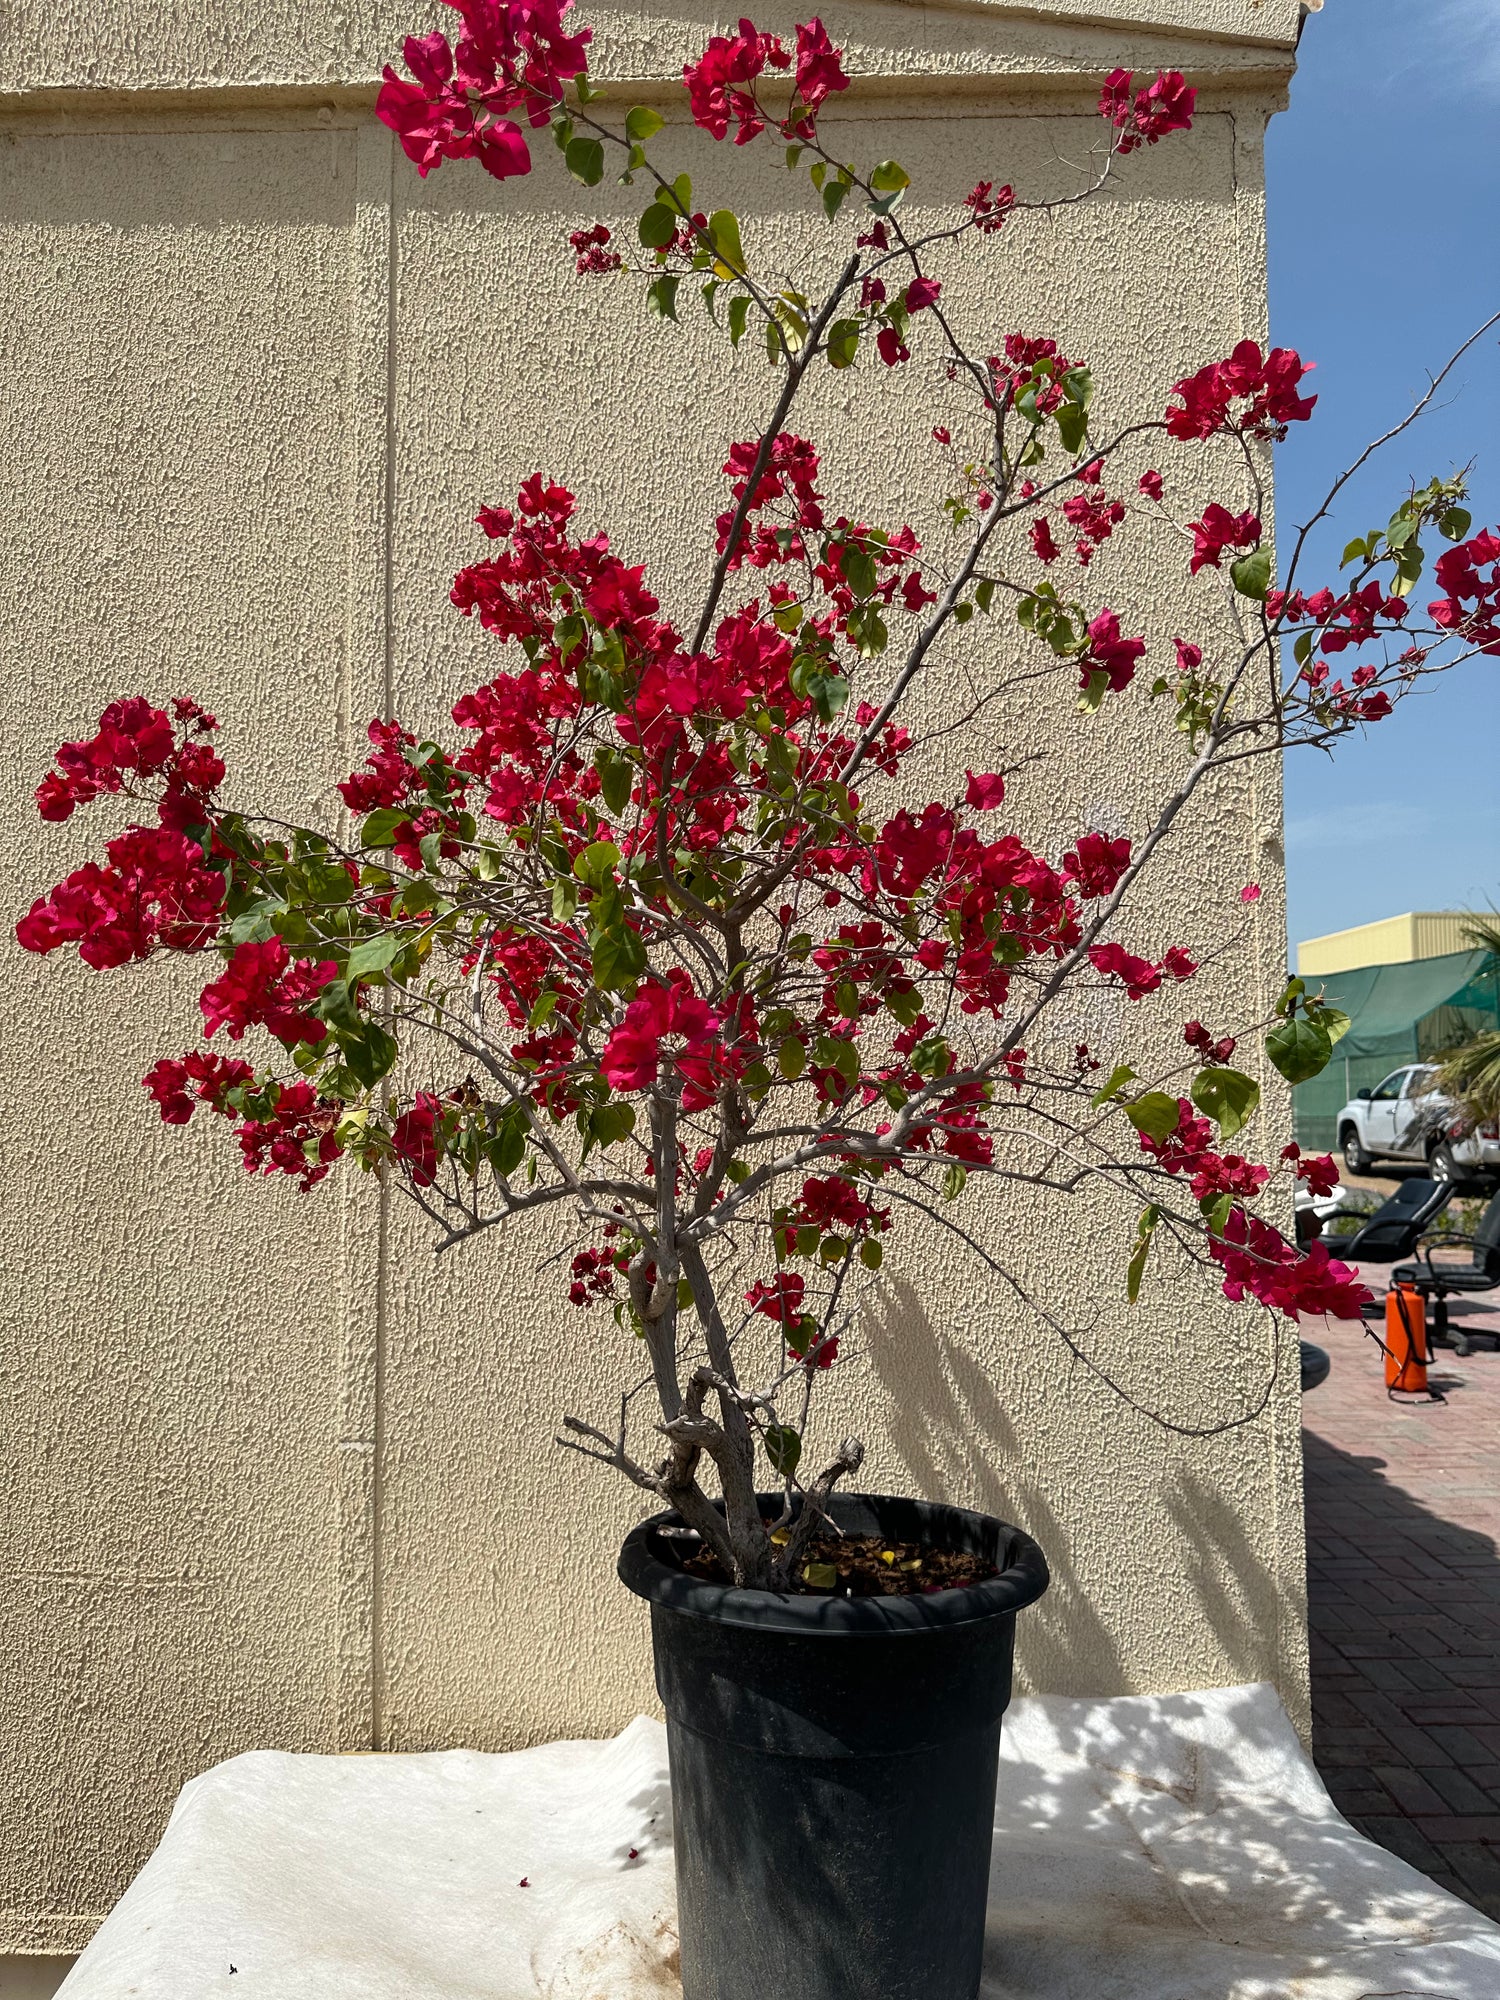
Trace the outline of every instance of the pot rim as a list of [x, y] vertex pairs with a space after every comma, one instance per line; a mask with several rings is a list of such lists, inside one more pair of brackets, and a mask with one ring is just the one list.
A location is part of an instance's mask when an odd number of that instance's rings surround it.
[[[618, 1576], [630, 1591], [663, 1609], [724, 1624], [809, 1637], [911, 1637], [1010, 1615], [1038, 1600], [1048, 1586], [1051, 1576], [1041, 1548], [1023, 1530], [979, 1511], [898, 1496], [849, 1493], [832, 1496], [828, 1510], [837, 1518], [841, 1506], [859, 1502], [914, 1507], [930, 1520], [944, 1516], [1001, 1532], [1006, 1560], [999, 1576], [970, 1586], [901, 1596], [840, 1598], [754, 1590], [714, 1583], [679, 1570], [653, 1552], [652, 1542], [661, 1527], [683, 1525], [675, 1511], [667, 1510], [643, 1520], [627, 1535], [617, 1564]], [[779, 1507], [779, 1496], [763, 1496], [769, 1508]]]

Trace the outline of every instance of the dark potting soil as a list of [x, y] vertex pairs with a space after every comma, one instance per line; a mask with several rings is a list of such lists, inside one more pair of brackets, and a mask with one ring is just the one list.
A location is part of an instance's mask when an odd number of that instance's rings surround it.
[[[970, 1586], [1000, 1574], [991, 1560], [973, 1553], [938, 1549], [913, 1542], [883, 1540], [876, 1535], [815, 1535], [804, 1551], [790, 1588], [797, 1594], [850, 1596], [909, 1595]], [[730, 1581], [713, 1553], [700, 1545], [682, 1559], [682, 1568], [693, 1575], [722, 1585]]]

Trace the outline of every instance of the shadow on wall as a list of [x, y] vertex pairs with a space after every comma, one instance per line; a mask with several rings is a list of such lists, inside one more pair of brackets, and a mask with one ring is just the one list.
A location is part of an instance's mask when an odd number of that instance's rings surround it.
[[70, 1956], [26, 1956], [0, 1955], [0, 2000], [50, 2000], [76, 1961]]
[[863, 1322], [875, 1374], [886, 1394], [886, 1418], [892, 1447], [919, 1494], [979, 1508], [1023, 1527], [1044, 1548], [1053, 1580], [1047, 1593], [1018, 1626], [1019, 1685], [1067, 1693], [1116, 1693], [1128, 1683], [1123, 1655], [1075, 1571], [1069, 1534], [1039, 1480], [1027, 1469], [1025, 1450], [991, 1376], [965, 1339], [946, 1336], [932, 1325], [922, 1295], [910, 1280], [892, 1279], [868, 1299]]
[[866, 1309], [865, 1326], [874, 1371], [885, 1392], [891, 1445], [917, 1490], [1014, 1519], [1042, 1544], [1052, 1572], [1052, 1588], [1018, 1629], [1023, 1685], [1065, 1695], [1109, 1695], [1130, 1691], [1136, 1682], [1130, 1663], [1097, 1607], [1135, 1588], [1160, 1595], [1162, 1620], [1177, 1616], [1204, 1635], [1191, 1646], [1197, 1661], [1216, 1653], [1223, 1682], [1274, 1679], [1283, 1620], [1301, 1621], [1302, 1610], [1280, 1587], [1265, 1548], [1229, 1494], [1202, 1474], [1176, 1467], [1160, 1496], [1158, 1517], [1171, 1527], [1170, 1548], [1142, 1553], [1129, 1578], [1116, 1577], [1107, 1594], [1074, 1556], [1074, 1530], [1059, 1512], [1057, 1486], [1028, 1468], [1026, 1449], [983, 1360], [963, 1336], [949, 1336], [932, 1326], [918, 1290], [906, 1280], [893, 1280]]
[[[1266, 1557], [1272, 1537], [1257, 1538], [1257, 1516], [1243, 1512], [1231, 1493], [1184, 1468], [1174, 1476], [1169, 1506], [1178, 1531], [1175, 1595], [1209, 1626], [1223, 1658], [1245, 1679], [1275, 1678], [1275, 1668], [1284, 1655], [1280, 1634], [1293, 1629], [1298, 1635], [1296, 1653], [1300, 1656], [1301, 1632], [1306, 1617], [1304, 1600], [1287, 1589]], [[1294, 1708], [1305, 1716], [1305, 1693], [1299, 1695]]]

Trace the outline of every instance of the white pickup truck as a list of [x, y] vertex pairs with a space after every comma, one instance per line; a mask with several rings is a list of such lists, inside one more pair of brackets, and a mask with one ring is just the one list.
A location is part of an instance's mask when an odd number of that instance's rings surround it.
[[1493, 1123], [1470, 1129], [1460, 1121], [1455, 1104], [1436, 1090], [1437, 1066], [1411, 1065], [1392, 1072], [1375, 1088], [1362, 1090], [1340, 1110], [1337, 1123], [1338, 1145], [1346, 1170], [1355, 1175], [1368, 1174], [1379, 1159], [1427, 1163], [1434, 1179], [1456, 1181], [1487, 1180], [1500, 1175], [1500, 1129]]

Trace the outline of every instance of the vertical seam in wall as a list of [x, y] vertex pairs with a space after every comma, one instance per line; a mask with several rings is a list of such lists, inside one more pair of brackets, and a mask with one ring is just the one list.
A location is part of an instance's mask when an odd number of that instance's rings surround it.
[[[343, 683], [339, 707], [345, 770], [358, 763], [364, 753], [363, 724], [374, 713], [389, 713], [392, 637], [390, 494], [393, 165], [389, 134], [374, 125], [353, 135], [354, 188], [349, 263], [350, 306], [346, 374], [348, 554]], [[385, 1390], [387, 1191], [346, 1167], [343, 1180], [342, 1257], [343, 1320], [339, 1388], [337, 1695], [337, 1742], [342, 1749], [380, 1747], [382, 1727], [381, 1525]]]
[[[384, 1749], [386, 1737], [384, 1474], [390, 1236], [390, 1189], [385, 1176], [380, 1177], [376, 1285], [374, 1446], [371, 1491], [372, 1525], [371, 1605], [371, 1748]], [[384, 338], [385, 342], [382, 509], [382, 712], [388, 719], [394, 712], [394, 557], [396, 461], [397, 276], [398, 238], [396, 225], [394, 137], [388, 131], [382, 135], [385, 165]]]
[[396, 227], [394, 139], [388, 132], [384, 136], [387, 170], [386, 232], [384, 266], [385, 296], [384, 464], [382, 501], [383, 623], [383, 683], [384, 713], [388, 718], [394, 709], [394, 550], [396, 465], [397, 277], [398, 240]]
[[384, 1659], [384, 1542], [383, 1531], [387, 1317], [387, 1282], [389, 1247], [389, 1189], [383, 1177], [379, 1185], [375, 1305], [374, 1425], [370, 1491], [371, 1542], [370, 1581], [370, 1748], [377, 1751], [385, 1747], [386, 1681]]

